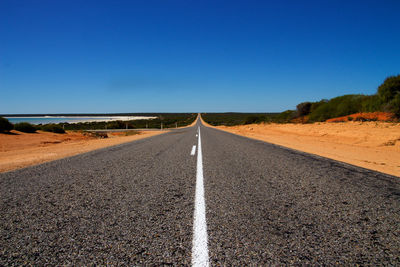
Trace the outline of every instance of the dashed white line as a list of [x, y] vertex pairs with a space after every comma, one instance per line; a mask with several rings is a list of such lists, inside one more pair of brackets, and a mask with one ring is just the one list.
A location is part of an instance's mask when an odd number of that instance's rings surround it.
[[201, 141], [200, 128], [198, 128], [198, 144], [197, 163], [197, 167], [195, 201], [194, 217], [193, 232], [194, 230], [192, 253], [192, 266], [197, 267], [209, 266], [209, 262], [207, 238], [206, 209], [204, 196], [203, 169], [202, 156]]
[[193, 145], [191, 152], [192, 157], [194, 154], [195, 156], [196, 149], [196, 145]]

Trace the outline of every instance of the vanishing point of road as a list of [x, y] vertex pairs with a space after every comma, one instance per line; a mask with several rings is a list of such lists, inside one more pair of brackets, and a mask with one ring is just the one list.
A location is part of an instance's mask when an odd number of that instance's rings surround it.
[[164, 134], [6, 173], [0, 174], [0, 265], [123, 265], [146, 266], [175, 265], [191, 266], [348, 265], [400, 265], [400, 178], [387, 175], [263, 142], [242, 137], [204, 126], [199, 119], [195, 126], [171, 131]]

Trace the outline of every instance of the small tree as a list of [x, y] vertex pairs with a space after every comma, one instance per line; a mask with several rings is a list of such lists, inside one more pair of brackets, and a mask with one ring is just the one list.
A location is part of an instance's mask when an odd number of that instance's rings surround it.
[[14, 128], [12, 124], [5, 118], [4, 117], [0, 117], [0, 132], [8, 132]]
[[49, 132], [60, 133], [65, 133], [65, 131], [61, 126], [54, 124], [46, 124], [41, 127], [41, 130]]
[[378, 88], [378, 94], [381, 99], [382, 99], [383, 103], [388, 103], [395, 98], [397, 94], [400, 94], [400, 75], [396, 75], [398, 76], [391, 76], [385, 79], [385, 81]]
[[389, 107], [392, 112], [394, 113], [397, 118], [400, 118], [400, 93], [396, 93], [398, 94], [392, 99], [390, 103], [389, 102], [390, 107]]
[[321, 106], [322, 105], [326, 104], [329, 100], [325, 99], [323, 99], [317, 102], [313, 102], [311, 105], [310, 109], [310, 113], [311, 113]]
[[14, 129], [21, 132], [32, 133], [36, 132], [36, 130], [37, 130], [35, 126], [29, 123], [25, 122], [21, 122], [14, 125]]
[[299, 117], [301, 116], [305, 116], [309, 114], [311, 110], [311, 107], [312, 103], [310, 102], [304, 102], [302, 103], [301, 103], [296, 106], [297, 110], [297, 113]]
[[251, 115], [249, 116], [245, 119], [244, 124], [250, 124], [259, 123], [263, 121], [263, 118], [260, 116], [255, 115]]

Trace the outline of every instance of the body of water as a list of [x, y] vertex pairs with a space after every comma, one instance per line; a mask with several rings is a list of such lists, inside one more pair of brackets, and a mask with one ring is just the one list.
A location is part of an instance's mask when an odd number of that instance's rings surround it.
[[115, 121], [119, 120], [124, 121], [134, 120], [149, 119], [154, 119], [158, 117], [133, 116], [119, 116], [85, 117], [67, 117], [45, 116], [43, 117], [5, 117], [13, 124], [21, 122], [26, 122], [37, 125], [38, 124], [61, 123], [71, 123], [88, 122], [111, 121]]

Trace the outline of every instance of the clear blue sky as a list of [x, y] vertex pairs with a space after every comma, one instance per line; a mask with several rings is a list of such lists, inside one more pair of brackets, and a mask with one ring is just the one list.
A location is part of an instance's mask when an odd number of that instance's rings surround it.
[[313, 101], [352, 93], [373, 94], [386, 76], [400, 74], [400, 0], [352, 1], [331, 0], [237, 1], [179, 1], [159, 0], [133, 1], [29, 0], [0, 0], [0, 113], [72, 113], [135, 112], [218, 112], [226, 111], [249, 112], [266, 112], [292, 109], [301, 101]]

